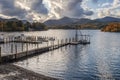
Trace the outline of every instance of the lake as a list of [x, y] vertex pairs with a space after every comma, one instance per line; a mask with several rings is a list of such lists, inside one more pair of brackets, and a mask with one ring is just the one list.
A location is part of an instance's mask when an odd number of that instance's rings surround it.
[[[81, 31], [83, 34], [87, 34], [91, 35], [91, 44], [87, 45], [73, 45], [67, 46], [57, 49], [53, 51], [47, 52], [37, 56], [21, 61], [14, 63], [14, 64], [29, 70], [48, 76], [61, 79], [68, 80], [119, 80], [120, 78], [120, 33], [117, 33], [101, 32], [98, 30], [83, 30]], [[71, 38], [75, 35], [75, 31], [73, 30], [47, 30], [49, 31], [33, 32], [23, 32], [24, 34], [29, 35], [46, 36], [57, 37], [57, 39]], [[10, 33], [12, 34], [16, 34], [16, 33]], [[40, 45], [42, 45], [41, 43]]]

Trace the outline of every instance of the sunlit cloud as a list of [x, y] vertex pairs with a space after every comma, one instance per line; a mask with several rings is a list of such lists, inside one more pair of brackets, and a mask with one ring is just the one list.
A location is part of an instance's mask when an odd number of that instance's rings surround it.
[[[119, 16], [119, 14], [118, 13], [114, 14], [114, 12], [117, 12], [117, 10], [120, 10], [120, 0], [102, 0], [1, 0], [0, 3], [0, 17], [3, 17], [8, 18], [5, 16], [18, 18], [20, 19], [24, 19], [30, 21], [41, 21], [41, 22], [45, 21], [49, 19], [58, 19], [66, 16], [69, 17], [78, 18], [82, 18], [86, 17], [90, 18], [95, 17], [93, 18], [98, 18], [106, 16], [113, 16], [113, 13], [115, 17]], [[111, 1], [113, 2], [110, 2]]]

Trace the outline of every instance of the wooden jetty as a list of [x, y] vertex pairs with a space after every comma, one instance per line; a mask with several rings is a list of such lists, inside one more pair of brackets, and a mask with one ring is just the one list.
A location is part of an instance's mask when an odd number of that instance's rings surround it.
[[[78, 26], [76, 24], [75, 36], [75, 40], [69, 44], [74, 45], [82, 44], [85, 45], [90, 44], [90, 35], [83, 35], [79, 29], [80, 34], [78, 34], [78, 29], [77, 28]], [[79, 40], [79, 38], [80, 38], [80, 39]]]
[[[37, 54], [41, 54], [45, 52], [46, 52], [60, 48], [64, 46], [71, 45], [76, 45], [81, 44], [85, 45], [90, 44], [90, 35], [82, 35], [81, 33], [80, 37], [82, 38], [79, 39], [78, 31], [76, 28], [76, 32], [75, 37], [67, 39], [67, 38], [63, 40], [64, 39], [60, 40], [62, 41], [58, 40], [58, 44], [54, 44], [55, 38], [41, 37], [43, 38], [39, 37], [32, 36], [31, 38], [31, 36], [25, 37], [23, 35], [22, 39], [21, 37], [14, 38], [13, 36], [14, 39], [10, 39], [9, 37], [10, 41], [10, 42], [14, 42], [27, 43], [35, 43], [33, 44], [37, 43], [37, 46], [39, 42], [40, 44], [40, 41], [45, 42], [47, 42], [47, 46], [41, 48], [37, 47], [37, 48], [32, 50], [28, 50], [28, 46], [29, 48], [28, 44], [26, 47], [26, 51], [24, 51], [23, 50], [23, 47], [22, 50], [23, 52], [20, 52], [17, 51], [17, 45], [15, 45], [15, 53], [6, 55], [1, 55], [1, 46], [0, 49], [0, 62], [2, 63], [7, 62], [14, 61], [18, 60], [22, 58], [27, 58], [29, 56], [33, 56]], [[52, 45], [48, 45], [48, 41], [51, 41], [52, 43]], [[11, 49], [13, 50], [12, 47]], [[13, 45], [12, 46], [13, 48]]]
[[52, 37], [48, 37], [38, 36], [25, 36], [22, 34], [18, 36], [12, 36], [14, 35], [10, 36], [12, 35], [5, 37], [7, 36], [2, 35], [1, 37], [0, 35], [0, 44], [7, 43], [15, 42], [18, 43], [31, 43], [36, 44], [44, 42], [47, 42], [51, 40], [56, 40]]
[[[19, 59], [31, 56], [38, 54], [42, 54], [42, 53], [46, 52], [57, 49], [64, 46], [71, 44], [69, 43], [65, 43], [63, 44], [55, 45], [44, 47], [31, 50], [27, 51], [29, 50], [27, 49], [28, 50], [23, 52], [17, 53], [17, 46], [15, 47], [15, 51], [16, 50], [14, 54], [4, 55], [2, 57], [1, 52], [1, 46], [0, 49], [0, 61], [1, 63], [8, 62], [15, 60], [19, 60]], [[28, 46], [27, 45], [27, 47], [28, 47]]]
[[[63, 40], [62, 38], [61, 42], [59, 39], [57, 44], [54, 43], [54, 39], [52, 42], [51, 40], [52, 44], [48, 46], [48, 45], [44, 47], [39, 48], [38, 46], [36, 49], [31, 50], [27, 49], [29, 48], [28, 44], [26, 47], [26, 51], [21, 50], [24, 52], [18, 52], [17, 49], [18, 49], [16, 44], [15, 47], [14, 51], [15, 49], [14, 53], [6, 55], [1, 55], [1, 46], [0, 49], [0, 62], [4, 63], [5, 62], [15, 61], [20, 59], [30, 57], [28, 56], [33, 56], [38, 54], [42, 54], [42, 53], [57, 49], [68, 45], [73, 45], [82, 44], [86, 44], [86, 42], [83, 42], [86, 40], [82, 40], [78, 42], [77, 43], [73, 37], [73, 41], [70, 37], [70, 39], [65, 39]], [[11, 49], [13, 50], [12, 47]], [[12, 46], [13, 48], [13, 45]]]

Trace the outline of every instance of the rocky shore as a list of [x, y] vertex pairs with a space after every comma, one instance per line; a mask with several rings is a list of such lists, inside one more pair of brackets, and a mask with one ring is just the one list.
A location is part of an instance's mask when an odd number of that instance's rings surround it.
[[0, 80], [59, 80], [54, 78], [49, 77], [36, 73], [32, 71], [27, 70], [25, 69], [12, 64], [4, 64], [2, 65], [1, 63], [0, 68]]

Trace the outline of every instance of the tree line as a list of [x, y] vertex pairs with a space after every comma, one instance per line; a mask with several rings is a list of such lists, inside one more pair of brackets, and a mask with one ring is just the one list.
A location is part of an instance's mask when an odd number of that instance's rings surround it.
[[108, 32], [120, 32], [120, 22], [114, 22], [110, 23], [106, 26], [101, 29], [101, 31]]
[[47, 29], [46, 25], [42, 23], [38, 22], [32, 22], [34, 23], [27, 22], [23, 22], [20, 20], [16, 21], [0, 21], [0, 31], [24, 31], [37, 30], [43, 30]]

